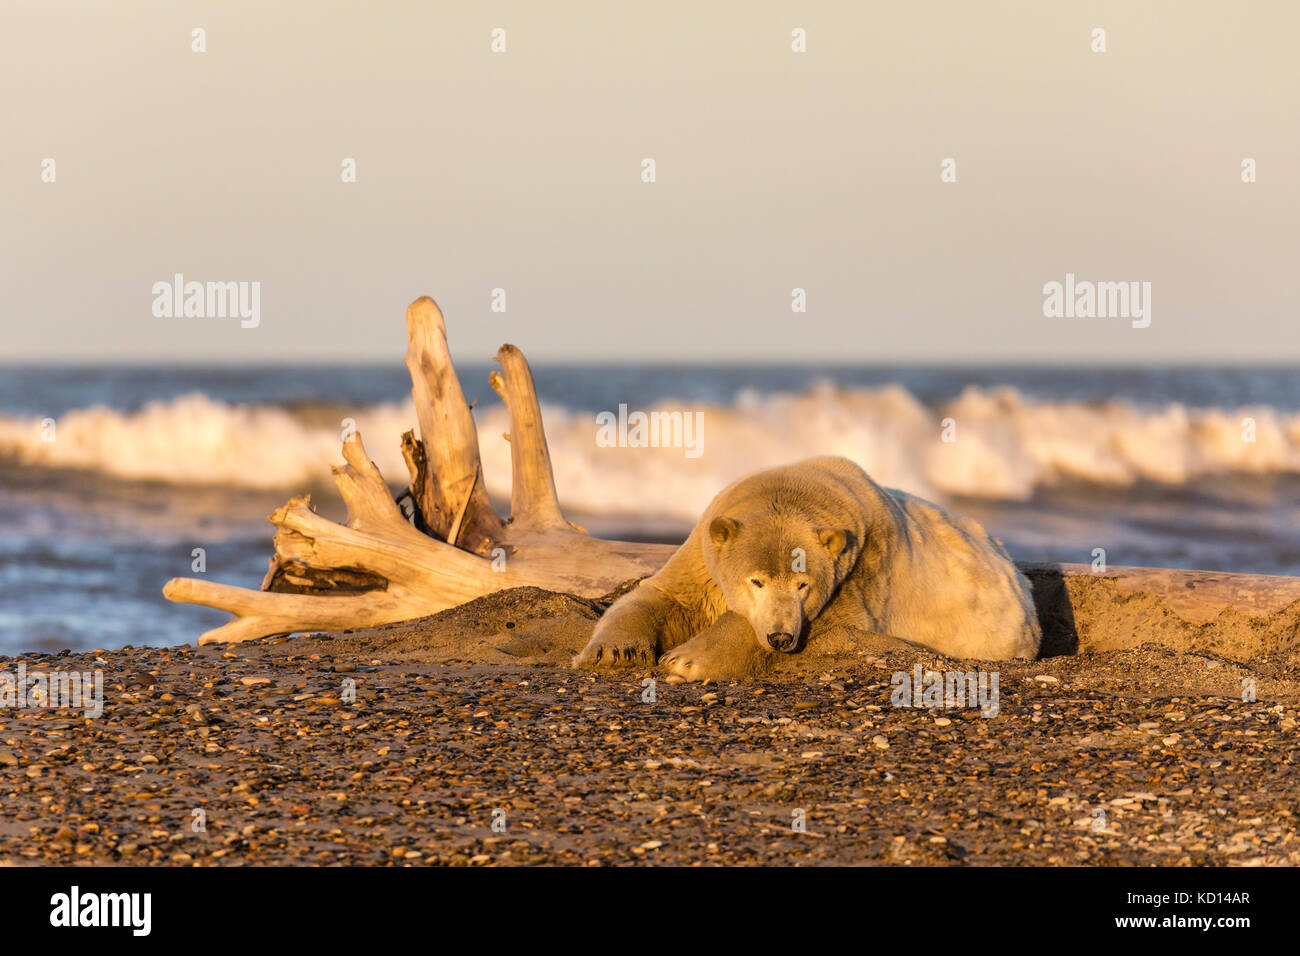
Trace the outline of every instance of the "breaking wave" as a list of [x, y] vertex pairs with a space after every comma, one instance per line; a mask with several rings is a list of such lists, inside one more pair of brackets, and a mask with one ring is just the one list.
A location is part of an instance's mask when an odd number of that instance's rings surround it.
[[[1115, 487], [1146, 481], [1178, 485], [1206, 475], [1300, 473], [1300, 413], [1283, 413], [1271, 407], [1195, 408], [1173, 403], [1154, 409], [1120, 401], [1100, 403], [1054, 402], [1028, 398], [1014, 388], [969, 388], [951, 402], [928, 407], [900, 386], [850, 389], [823, 383], [797, 393], [740, 393], [727, 405], [658, 403], [652, 410], [703, 412], [700, 457], [688, 457], [682, 448], [600, 447], [594, 411], [543, 405], [558, 490], [575, 514], [638, 515], [693, 520], [723, 484], [751, 470], [821, 453], [853, 458], [883, 484], [941, 500], [955, 496], [1025, 500], [1040, 486], [1070, 480]], [[100, 406], [69, 411], [55, 422], [54, 441], [47, 441], [42, 419], [0, 417], [0, 459], [30, 467], [89, 470], [122, 479], [259, 488], [318, 486], [339, 461], [343, 418], [353, 418], [371, 456], [392, 484], [404, 483], [407, 473], [399, 451], [400, 434], [415, 424], [410, 401], [349, 410], [341, 406], [230, 405], [193, 393], [127, 413]], [[497, 403], [476, 409], [484, 469], [491, 494], [507, 498], [510, 469], [505, 409]], [[1254, 442], [1243, 439], [1247, 418], [1253, 422]], [[946, 418], [953, 441], [941, 439]]]

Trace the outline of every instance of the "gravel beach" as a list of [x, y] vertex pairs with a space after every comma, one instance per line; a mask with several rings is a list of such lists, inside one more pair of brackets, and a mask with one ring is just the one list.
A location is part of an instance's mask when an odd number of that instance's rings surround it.
[[[971, 708], [904, 708], [891, 706], [891, 674], [947, 664], [872, 653], [787, 657], [795, 671], [760, 681], [706, 685], [643, 683], [652, 671], [596, 675], [561, 666], [598, 616], [600, 604], [524, 589], [492, 596], [429, 619], [355, 634], [317, 635], [239, 645], [27, 655], [0, 661], [0, 670], [102, 669], [105, 701], [101, 717], [27, 706], [0, 715], [1, 863], [243, 865], [287, 864], [952, 864], [1293, 864], [1298, 863], [1296, 751], [1300, 674], [1289, 659], [1243, 663], [1155, 646], [996, 665], [1000, 691], [996, 717]], [[1242, 679], [1255, 680], [1258, 700], [1242, 702]]]

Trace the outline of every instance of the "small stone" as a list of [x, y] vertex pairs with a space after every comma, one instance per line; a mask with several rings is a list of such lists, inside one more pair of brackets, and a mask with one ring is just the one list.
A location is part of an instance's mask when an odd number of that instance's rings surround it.
[[872, 742], [875, 747], [882, 750], [889, 749], [890, 744], [888, 738], [883, 735], [877, 735], [872, 738]]

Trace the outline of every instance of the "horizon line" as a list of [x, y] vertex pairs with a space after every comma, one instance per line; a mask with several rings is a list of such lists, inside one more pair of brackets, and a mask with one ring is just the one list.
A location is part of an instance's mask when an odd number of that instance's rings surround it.
[[[747, 358], [733, 356], [723, 359], [652, 357], [635, 360], [620, 356], [603, 356], [572, 358], [544, 357], [528, 359], [530, 366], [543, 367], [587, 366], [602, 367], [803, 367], [870, 368], [892, 366], [907, 368], [949, 368], [954, 369], [988, 367], [1021, 368], [1139, 368], [1156, 369], [1185, 368], [1300, 368], [1300, 356], [1286, 359], [1189, 357], [1155, 362], [1145, 358], [1117, 359], [1113, 357], [1031, 358], [970, 357], [937, 359], [910, 357], [833, 358], [805, 357], [782, 359], [768, 356]], [[360, 358], [356, 359], [302, 356], [290, 361], [231, 357], [227, 358], [154, 357], [130, 358], [0, 357], [0, 371], [27, 368], [188, 368], [203, 369], [240, 367], [271, 368], [301, 367], [406, 368], [403, 359]], [[472, 365], [496, 365], [495, 357], [475, 360], [453, 355], [453, 364]]]

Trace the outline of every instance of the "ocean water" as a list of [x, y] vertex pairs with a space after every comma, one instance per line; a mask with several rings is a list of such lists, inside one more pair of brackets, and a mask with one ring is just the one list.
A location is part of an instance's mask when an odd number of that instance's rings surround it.
[[[598, 534], [660, 540], [680, 540], [718, 488], [747, 471], [826, 452], [851, 457], [882, 483], [930, 498], [981, 520], [1018, 558], [1086, 562], [1102, 547], [1109, 563], [1300, 575], [1300, 370], [1289, 368], [947, 368], [836, 366], [540, 366], [534, 367], [561, 500], [570, 516]], [[167, 578], [191, 575], [195, 549], [203, 549], [209, 579], [258, 587], [271, 550], [271, 528], [264, 518], [291, 495], [309, 490], [326, 515], [343, 516], [328, 479], [349, 419], [360, 430], [370, 455], [395, 487], [406, 477], [398, 440], [416, 422], [405, 367], [0, 367], [0, 652], [186, 643], [226, 619], [225, 613], [165, 602], [160, 591]], [[595, 414], [620, 407], [700, 413], [697, 449], [600, 447]], [[462, 386], [475, 405], [485, 476], [494, 500], [507, 501], [510, 468], [505, 411], [487, 384], [488, 366], [459, 365]]]

